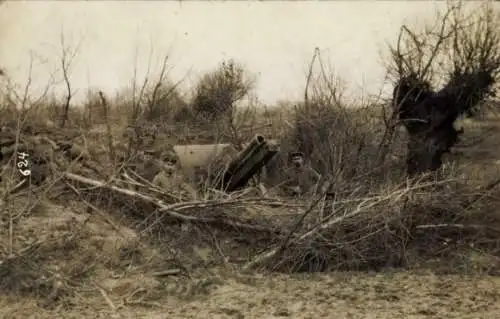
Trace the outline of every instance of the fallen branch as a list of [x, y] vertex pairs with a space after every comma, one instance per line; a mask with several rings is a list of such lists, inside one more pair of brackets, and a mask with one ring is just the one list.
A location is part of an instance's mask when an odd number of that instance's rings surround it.
[[[370, 208], [380, 203], [381, 199], [368, 204], [365, 203], [370, 200], [363, 200], [357, 207], [355, 210], [342, 216], [324, 222], [316, 226], [309, 230], [305, 233], [297, 237], [293, 238], [287, 238], [287, 246], [291, 245], [313, 236], [313, 235], [317, 234], [319, 230], [324, 230], [342, 222], [347, 219], [355, 216], [359, 214], [365, 210]], [[284, 251], [283, 244], [280, 246], [262, 254], [257, 256], [255, 259], [246, 264], [243, 268], [244, 271], [251, 269], [257, 265], [267, 261], [273, 258]], [[304, 213], [305, 216], [309, 211], [309, 210]]]
[[94, 212], [95, 212], [101, 217], [118, 233], [123, 236], [122, 231], [119, 226], [116, 225], [113, 220], [98, 208], [87, 201], [82, 197], [80, 192], [72, 185], [70, 183], [66, 182], [66, 184], [75, 194], [79, 196], [83, 203]]
[[323, 191], [321, 195], [312, 203], [311, 204], [308, 209], [306, 209], [287, 235], [280, 246], [276, 251], [276, 255], [286, 250], [293, 236], [305, 219], [323, 199], [326, 194], [330, 188], [331, 186], [331, 181], [327, 181], [323, 187]]
[[432, 229], [453, 228], [464, 229], [485, 230], [491, 230], [496, 231], [500, 233], [500, 229], [493, 227], [485, 225], [479, 225], [473, 224], [469, 225], [459, 224], [428, 224], [424, 225], [420, 225], [416, 226], [416, 229]]
[[169, 276], [178, 275], [182, 273], [182, 270], [177, 268], [175, 269], [170, 269], [162, 271], [155, 272], [151, 273], [152, 276], [159, 277], [164, 277]]
[[16, 259], [25, 257], [33, 252], [42, 245], [45, 241], [46, 240], [39, 240], [34, 243], [28, 246], [21, 249], [15, 253], [12, 253], [3, 260], [0, 260], [0, 266], [1, 266], [11, 261]]
[[[150, 191], [160, 194], [160, 195], [169, 197], [173, 200], [182, 201], [183, 199], [181, 194], [172, 194], [164, 192], [164, 191], [155, 185], [154, 185], [149, 181], [135, 172], [131, 170], [125, 170], [125, 171], [122, 175], [128, 180], [132, 182], [135, 185], [146, 188]], [[132, 175], [140, 181], [138, 181], [129, 176], [128, 173], [132, 174]]]
[[[176, 203], [168, 205], [165, 205], [162, 201], [151, 196], [145, 195], [138, 192], [127, 189], [124, 189], [104, 182], [91, 179], [76, 174], [65, 172], [64, 176], [68, 179], [99, 188], [105, 188], [118, 193], [131, 197], [140, 199], [144, 201], [155, 205], [159, 208], [159, 212], [167, 214], [176, 219], [187, 222], [193, 222], [213, 224], [225, 224], [225, 225], [237, 228], [270, 233], [279, 234], [280, 232], [267, 227], [252, 225], [234, 221], [223, 219], [219, 216], [218, 218], [208, 218], [198, 217], [182, 214], [179, 211], [195, 208], [203, 208], [227, 206], [232, 205], [243, 205], [255, 202], [255, 200], [243, 199], [239, 200], [209, 201], [197, 201]], [[279, 203], [276, 201], [269, 201], [268, 204], [275, 205]]]
[[105, 301], [111, 309], [114, 312], [118, 311], [116, 310], [118, 309], [110, 298], [105, 290], [99, 284], [95, 283], [96, 288], [98, 289], [102, 296]]
[[[442, 182], [426, 183], [410, 187], [406, 187], [402, 189], [398, 189], [384, 196], [376, 196], [362, 199], [355, 209], [350, 212], [345, 212], [342, 216], [334, 217], [332, 216], [324, 220], [301, 235], [291, 238], [290, 234], [287, 238], [288, 242], [286, 246], [289, 246], [314, 236], [316, 234], [321, 230], [325, 230], [337, 225], [370, 209], [381, 203], [390, 201], [395, 202], [402, 200], [404, 196], [408, 194], [411, 191], [424, 188], [438, 184], [449, 182], [450, 181], [440, 181]], [[244, 265], [243, 270], [245, 271], [270, 260], [276, 256], [283, 252], [283, 244], [259, 255], [251, 261]], [[311, 207], [304, 212], [304, 215], [310, 212]]]

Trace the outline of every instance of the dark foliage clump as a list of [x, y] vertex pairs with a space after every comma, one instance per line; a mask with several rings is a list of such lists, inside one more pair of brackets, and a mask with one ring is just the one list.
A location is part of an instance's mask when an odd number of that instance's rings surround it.
[[[460, 6], [451, 6], [444, 16], [436, 32], [425, 31], [420, 33], [411, 30], [406, 26], [402, 27], [396, 48], [391, 48], [392, 62], [389, 70], [395, 77], [392, 101], [395, 117], [406, 129], [409, 136], [407, 162], [407, 173], [411, 175], [439, 169], [443, 161], [443, 155], [450, 152], [451, 148], [458, 142], [463, 130], [457, 130], [454, 126], [455, 121], [461, 116], [474, 116], [479, 112], [487, 99], [494, 95], [494, 88], [500, 68], [500, 36], [496, 13], [487, 7], [469, 16], [465, 16]], [[432, 90], [430, 79], [437, 79], [438, 68], [447, 80], [440, 90]], [[448, 69], [443, 69], [443, 65], [449, 65]]]

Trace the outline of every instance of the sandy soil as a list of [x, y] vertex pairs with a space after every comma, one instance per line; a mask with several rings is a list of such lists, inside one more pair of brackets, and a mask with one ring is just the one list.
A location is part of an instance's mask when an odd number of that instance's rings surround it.
[[441, 276], [399, 272], [378, 274], [342, 273], [300, 276], [273, 275], [231, 276], [211, 285], [207, 293], [187, 298], [167, 297], [157, 302], [157, 306], [141, 307], [128, 305], [113, 312], [105, 302], [67, 311], [62, 310], [51, 312], [35, 307], [34, 301], [27, 300], [23, 303], [11, 303], [1, 302], [1, 318], [188, 318], [356, 318], [498, 318], [500, 311], [500, 277], [477, 277]]
[[295, 278], [283, 276], [255, 279], [253, 284], [246, 284], [235, 282], [221, 286], [204, 299], [181, 304], [163, 314], [156, 314], [155, 318], [281, 318], [285, 317], [298, 318], [414, 318], [496, 318], [500, 313], [500, 278], [480, 278], [438, 277], [431, 275], [420, 276], [402, 273], [391, 275], [365, 275], [352, 273]]
[[[292, 275], [276, 274], [242, 274], [238, 272], [239, 266], [222, 268], [208, 265], [210, 261], [202, 248], [188, 259], [194, 261], [197, 255], [208, 262], [190, 270], [191, 280], [181, 273], [169, 276], [157, 275], [154, 271], [170, 269], [166, 254], [157, 252], [153, 247], [141, 246], [142, 258], [127, 254], [120, 257], [126, 247], [131, 253], [138, 236], [132, 229], [122, 226], [117, 230], [111, 227], [110, 221], [99, 215], [46, 203], [32, 210], [32, 215], [24, 219], [16, 228], [16, 243], [25, 247], [30, 238], [44, 241], [37, 251], [17, 266], [38, 270], [36, 281], [51, 274], [41, 268], [63, 274], [63, 279], [88, 268], [87, 264], [95, 264], [94, 270], [85, 277], [65, 280], [64, 289], [68, 294], [47, 305], [48, 293], [40, 291], [34, 294], [19, 296], [5, 290], [0, 293], [0, 318], [244, 318], [500, 318], [500, 277], [480, 276], [436, 275], [427, 271], [366, 273], [353, 272]], [[9, 275], [15, 282], [26, 280], [26, 277]], [[54, 275], [48, 282], [54, 287], [58, 280]], [[63, 242], [49, 238], [67, 238]], [[39, 286], [33, 281], [31, 291]]]

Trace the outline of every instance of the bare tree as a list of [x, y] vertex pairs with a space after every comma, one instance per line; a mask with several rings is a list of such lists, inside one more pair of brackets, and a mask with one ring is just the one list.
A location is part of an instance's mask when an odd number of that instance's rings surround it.
[[2, 107], [4, 110], [8, 107], [10, 112], [17, 114], [22, 123], [24, 122], [29, 111], [36, 111], [39, 106], [41, 106], [46, 99], [50, 90], [55, 83], [55, 78], [54, 73], [50, 74], [47, 82], [43, 89], [37, 97], [33, 96], [32, 88], [33, 80], [33, 68], [36, 58], [35, 52], [30, 52], [30, 58], [28, 70], [27, 79], [25, 83], [21, 85], [13, 81], [7, 72], [8, 71], [3, 70], [1, 75], [4, 85], [2, 88], [4, 90], [3, 95], [6, 103]]
[[66, 95], [64, 103], [62, 107], [62, 112], [60, 121], [60, 127], [63, 128], [66, 124], [68, 120], [70, 104], [73, 97], [76, 92], [73, 89], [71, 85], [70, 78], [71, 71], [75, 58], [79, 52], [81, 42], [74, 48], [67, 47], [63, 31], [61, 30], [60, 38], [61, 50], [60, 64], [63, 80], [66, 90]]
[[147, 66], [142, 82], [138, 83], [138, 67], [137, 63], [138, 55], [138, 49], [136, 49], [135, 64], [133, 73], [131, 110], [129, 123], [132, 127], [137, 128], [141, 126], [141, 121], [167, 120], [166, 116], [171, 115], [175, 109], [176, 104], [186, 104], [178, 90], [178, 86], [185, 79], [183, 78], [176, 82], [170, 82], [170, 73], [171, 67], [169, 64], [169, 54], [162, 55], [161, 61], [158, 66], [153, 66], [153, 50], [151, 46], [149, 54]]
[[149, 82], [149, 75], [151, 71], [151, 67], [153, 51], [152, 49], [150, 50], [146, 73], [143, 82], [138, 87], [137, 76], [137, 68], [138, 52], [138, 48], [136, 48], [135, 57], [135, 61], [133, 73], [132, 88], [132, 112], [130, 120], [131, 124], [135, 127], [137, 125], [140, 118], [142, 114], [142, 109], [141, 105], [145, 97], [145, 93], [147, 86]]
[[[441, 166], [443, 154], [450, 152], [451, 147], [457, 143], [462, 132], [455, 129], [454, 123], [460, 115], [472, 116], [486, 99], [494, 94], [493, 88], [498, 79], [500, 68], [500, 27], [497, 14], [487, 5], [471, 13], [466, 13], [461, 2], [450, 4], [444, 15], [439, 18], [436, 26], [427, 25], [422, 32], [418, 32], [403, 24], [396, 46], [391, 48], [391, 62], [388, 66], [388, 70], [394, 81], [393, 102], [393, 125], [403, 124], [409, 135], [407, 163], [407, 171], [409, 175], [436, 170]], [[440, 82], [445, 82], [441, 89], [435, 91], [432, 87]]]
[[109, 118], [109, 114], [110, 108], [106, 98], [105, 97], [104, 92], [100, 91], [98, 93], [100, 98], [106, 125], [107, 139], [109, 151], [109, 156], [111, 161], [112, 161], [116, 160], [115, 153], [113, 142], [113, 138], [110, 120]]
[[159, 73], [153, 83], [152, 89], [150, 91], [146, 96], [146, 109], [147, 107], [146, 119], [150, 121], [156, 119], [165, 120], [164, 116], [171, 111], [166, 109], [173, 105], [169, 102], [178, 103], [183, 103], [182, 99], [179, 94], [178, 87], [184, 78], [172, 84], [169, 80], [168, 59], [168, 54], [163, 57]]

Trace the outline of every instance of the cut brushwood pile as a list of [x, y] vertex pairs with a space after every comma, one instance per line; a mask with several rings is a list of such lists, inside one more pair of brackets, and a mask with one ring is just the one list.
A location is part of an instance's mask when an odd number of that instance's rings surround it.
[[[104, 204], [138, 221], [140, 232], [169, 224], [197, 225], [210, 232], [215, 231], [251, 244], [254, 257], [244, 260], [244, 268], [266, 267], [284, 271], [323, 271], [329, 269], [379, 269], [385, 267], [403, 267], [412, 265], [414, 259], [436, 257], [448, 258], [462, 248], [473, 247], [486, 251], [500, 261], [500, 230], [490, 226], [500, 224], [500, 215], [488, 206], [487, 198], [495, 193], [498, 182], [477, 190], [453, 180], [430, 182], [414, 180], [378, 192], [364, 193], [354, 192], [326, 196], [330, 181], [324, 181], [323, 193], [311, 198], [295, 199], [263, 196], [259, 189], [248, 185], [248, 179], [277, 151], [258, 136], [225, 167], [226, 179], [221, 179], [226, 188], [231, 187], [231, 191], [221, 192], [207, 199], [195, 199], [156, 188], [133, 164], [145, 151], [137, 150], [135, 157], [103, 160], [95, 150], [97, 143], [87, 139], [84, 132], [32, 130], [28, 131], [3, 131], [0, 137], [3, 157], [2, 166], [12, 168], [16, 152], [23, 151], [45, 168], [44, 177], [38, 184], [32, 182], [23, 188], [51, 190], [46, 195], [54, 202], [63, 202], [69, 199], [78, 200], [98, 211]], [[243, 262], [238, 256], [226, 257], [227, 262]], [[498, 265], [487, 265], [487, 271], [498, 272]], [[7, 191], [13, 197], [12, 190], [3, 189], [3, 199]], [[21, 187], [16, 196], [25, 194]]]

